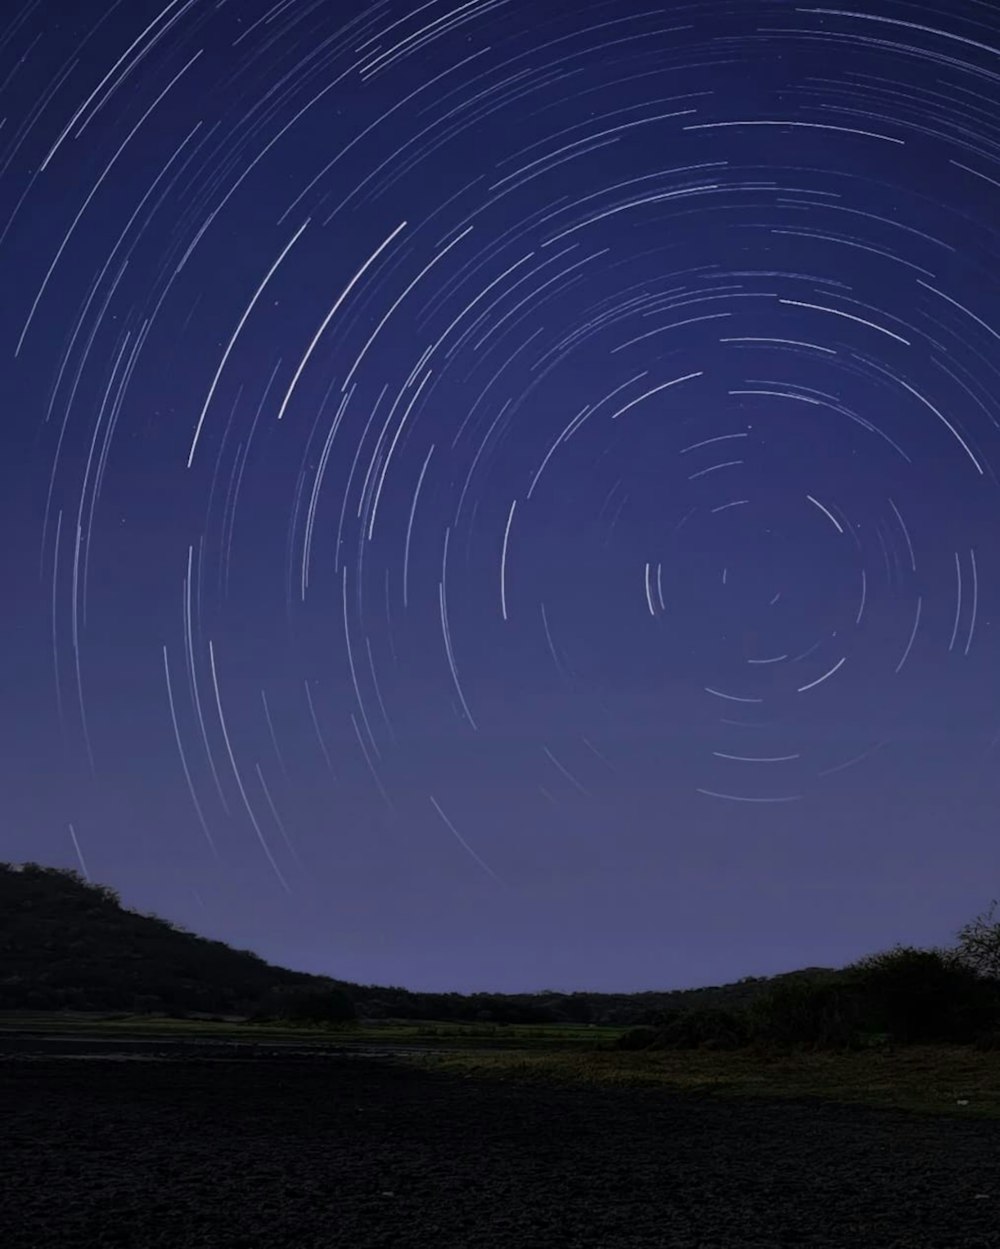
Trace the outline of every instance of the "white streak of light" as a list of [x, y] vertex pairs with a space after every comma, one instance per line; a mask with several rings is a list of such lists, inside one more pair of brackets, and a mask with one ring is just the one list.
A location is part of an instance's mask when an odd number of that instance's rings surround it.
[[412, 502], [406, 534], [403, 569], [403, 603], [405, 608], [408, 604], [409, 561], [413, 525], [420, 492], [429, 463], [434, 450], [433, 443], [428, 452], [417, 483]]
[[968, 655], [972, 643], [976, 620], [978, 601], [978, 587], [976, 563], [974, 550], [970, 549], [970, 560], [971, 564], [973, 593], [972, 598], [972, 610], [968, 636], [964, 650], [964, 654]]
[[90, 876], [84, 860], [77, 836], [73, 824], [68, 825], [70, 835], [74, 845], [78, 859], [81, 865], [85, 877], [89, 882]]
[[245, 806], [260, 843], [277, 878], [287, 893], [291, 891], [272, 854], [248, 799], [236, 762], [223, 712], [215, 664], [213, 643], [209, 639], [209, 658], [217, 709], [222, 733], [236, 782]]
[[434, 797], [430, 796], [431, 803], [446, 826], [469, 854], [487, 873], [501, 885], [506, 884], [475, 852], [462, 837], [451, 821], [443, 811]]
[[733, 801], [751, 803], [781, 803], [799, 800], [800, 795], [794, 795], [778, 797], [751, 797], [734, 795], [716, 792], [698, 787], [697, 792], [712, 797]]
[[511, 505], [503, 540], [501, 559], [500, 578], [500, 588], [502, 615], [504, 620], [508, 620], [506, 593], [506, 565], [510, 531], [516, 505], [516, 498]]
[[847, 656], [844, 656], [827, 672], [817, 679], [802, 687], [798, 687], [797, 692], [804, 692], [817, 686], [826, 680], [836, 672], [846, 661]]
[[208, 842], [216, 859], [219, 859], [218, 852], [204, 816], [192, 779], [183, 747], [177, 719], [170, 677], [167, 647], [163, 646], [163, 652], [164, 670], [170, 711], [175, 737], [186, 781], [200, 822]]
[[957, 579], [957, 602], [953, 630], [948, 648], [949, 652], [953, 650], [957, 636], [962, 608], [962, 578], [959, 553], [955, 552], [955, 563]]
[[300, 377], [319, 341], [334, 316], [354, 287], [367, 270], [408, 224], [404, 221], [392, 232], [366, 261], [350, 281], [321, 324], [298, 366], [283, 400], [277, 419], [281, 420], [296, 388]]
[[225, 349], [211, 384], [195, 429], [186, 467], [191, 468], [195, 452], [207, 413], [222, 373], [235, 344], [258, 299], [290, 250], [309, 224], [308, 218], [285, 247], [258, 287], [243, 313]]
[[615, 420], [637, 404], [657, 393], [688, 380], [703, 376], [703, 372], [696, 372], [673, 380], [651, 389], [630, 402], [613, 414], [610, 419]]
[[811, 495], [805, 497], [816, 506], [820, 510], [823, 512], [835, 527], [839, 533], [843, 534], [844, 530], [834, 516], [830, 513], [826, 507]]

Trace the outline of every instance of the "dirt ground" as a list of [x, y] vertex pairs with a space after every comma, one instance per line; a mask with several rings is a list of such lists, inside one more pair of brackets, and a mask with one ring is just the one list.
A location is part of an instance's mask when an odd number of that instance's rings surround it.
[[100, 1061], [7, 1054], [0, 1061], [0, 1244], [6, 1249], [333, 1249], [411, 1249], [780, 1249], [792, 1245], [818, 1249], [1000, 1249], [1000, 1122], [948, 1120], [817, 1103], [724, 1101], [654, 1089], [559, 1088], [463, 1078], [369, 1057], [346, 1057]]

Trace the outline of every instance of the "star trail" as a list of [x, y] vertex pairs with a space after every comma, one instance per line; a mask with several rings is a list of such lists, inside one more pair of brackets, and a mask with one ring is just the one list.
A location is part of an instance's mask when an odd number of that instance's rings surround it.
[[611, 2], [214, 0], [42, 3], [16, 4], [0, 23], [0, 328], [6, 552], [4, 857], [72, 865], [175, 921], [304, 969], [418, 989], [636, 989], [709, 983], [851, 958], [890, 941], [939, 942], [990, 896], [1000, 784], [996, 551], [1000, 541], [1000, 236], [1000, 14], [994, 4], [878, 2], [861, 11], [766, 0], [649, 5]]

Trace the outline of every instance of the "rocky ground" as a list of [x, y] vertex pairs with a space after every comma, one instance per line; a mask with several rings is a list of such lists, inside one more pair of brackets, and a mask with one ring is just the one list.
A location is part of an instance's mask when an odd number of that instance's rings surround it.
[[0, 1245], [7, 1249], [334, 1249], [411, 1249], [781, 1249], [789, 1245], [817, 1249], [1000, 1249], [1000, 1122], [940, 1119], [816, 1103], [725, 1101], [648, 1089], [574, 1089], [467, 1079], [369, 1057], [293, 1057], [262, 1052], [254, 1059], [194, 1057], [104, 1061], [8, 1053], [0, 1061]]

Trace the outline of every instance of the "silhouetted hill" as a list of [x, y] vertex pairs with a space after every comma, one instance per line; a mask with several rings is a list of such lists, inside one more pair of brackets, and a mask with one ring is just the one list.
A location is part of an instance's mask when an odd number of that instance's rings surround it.
[[112, 889], [88, 883], [76, 873], [32, 864], [0, 866], [0, 1009], [45, 1009], [193, 1012], [240, 1014], [249, 1012], [272, 990], [334, 986], [328, 979], [272, 966], [255, 954], [195, 935], [157, 917], [125, 909]]
[[518, 995], [414, 992], [401, 987], [362, 985], [273, 966], [255, 954], [192, 934], [160, 918], [126, 909], [113, 889], [88, 883], [75, 872], [29, 864], [0, 864], [0, 1009], [152, 1012], [245, 1015], [272, 1012], [276, 1000], [298, 990], [344, 989], [362, 1018], [515, 1023], [641, 1024], [655, 1022], [658, 1011], [691, 1006], [745, 1007], [766, 988], [783, 980], [829, 980], [841, 974], [832, 968], [808, 968], [769, 978], [748, 977], [736, 983], [690, 990], [656, 991], [629, 994], [544, 992]]

